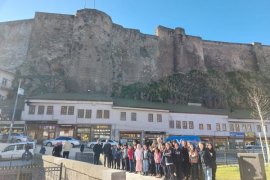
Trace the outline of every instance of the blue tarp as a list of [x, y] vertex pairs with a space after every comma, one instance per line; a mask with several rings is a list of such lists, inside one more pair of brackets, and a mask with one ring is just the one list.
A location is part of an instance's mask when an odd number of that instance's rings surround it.
[[191, 135], [189, 136], [168, 136], [170, 137], [166, 138], [166, 142], [175, 140], [179, 143], [181, 143], [181, 141], [193, 142], [191, 143], [195, 144], [198, 144], [201, 140], [202, 139], [198, 136]]

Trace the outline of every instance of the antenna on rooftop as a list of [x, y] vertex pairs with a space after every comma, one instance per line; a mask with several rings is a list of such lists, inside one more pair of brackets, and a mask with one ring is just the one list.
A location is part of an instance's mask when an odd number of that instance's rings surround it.
[[95, 8], [95, 0], [94, 1], [94, 10]]
[[86, 7], [86, 0], [85, 1], [84, 6], [84, 10]]

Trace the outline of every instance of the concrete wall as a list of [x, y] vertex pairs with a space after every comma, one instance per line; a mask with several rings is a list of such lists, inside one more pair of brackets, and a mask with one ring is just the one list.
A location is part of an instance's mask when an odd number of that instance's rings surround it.
[[95, 165], [83, 162], [68, 159], [58, 158], [51, 156], [50, 156], [44, 155], [46, 156], [42, 156], [44, 167], [49, 167], [54, 165], [50, 163], [54, 163], [60, 165], [62, 162], [63, 164], [62, 178], [69, 180], [73, 180], [77, 179], [79, 180], [83, 180], [92, 179], [88, 177], [92, 177], [96, 179], [109, 180], [125, 180], [126, 178], [126, 173], [123, 171], [111, 169], [106, 168], [101, 165]]

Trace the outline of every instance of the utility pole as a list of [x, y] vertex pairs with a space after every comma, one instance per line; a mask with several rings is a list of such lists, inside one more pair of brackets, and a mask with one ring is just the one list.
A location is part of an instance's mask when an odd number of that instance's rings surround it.
[[11, 141], [11, 137], [12, 129], [14, 124], [14, 120], [16, 111], [17, 104], [19, 93], [20, 88], [21, 84], [21, 80], [20, 78], [19, 83], [18, 89], [16, 93], [16, 98], [14, 107], [12, 117], [10, 126], [9, 131], [8, 137], [9, 143]]

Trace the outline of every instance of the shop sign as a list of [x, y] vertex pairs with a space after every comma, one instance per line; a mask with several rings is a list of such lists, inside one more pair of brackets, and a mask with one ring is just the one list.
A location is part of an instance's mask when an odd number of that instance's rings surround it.
[[166, 132], [154, 131], [145, 131], [145, 134], [151, 134], [160, 135], [164, 135], [165, 133]]
[[230, 137], [239, 138], [244, 138], [245, 137], [245, 133], [243, 132], [230, 132]]

